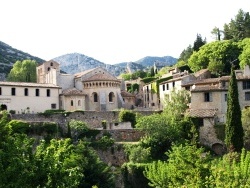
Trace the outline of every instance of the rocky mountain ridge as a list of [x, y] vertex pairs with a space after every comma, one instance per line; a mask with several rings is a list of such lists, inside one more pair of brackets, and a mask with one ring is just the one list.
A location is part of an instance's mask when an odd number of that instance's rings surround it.
[[[118, 63], [113, 65], [104, 63], [86, 55], [78, 53], [70, 53], [52, 59], [56, 61], [60, 64], [61, 71], [70, 74], [72, 74], [90, 69], [98, 67], [102, 67], [115, 76], [119, 76], [122, 73], [130, 72], [131, 73], [135, 71], [142, 70], [147, 70], [155, 64], [153, 63], [159, 63], [163, 66], [170, 66], [176, 63], [177, 59], [170, 56], [158, 57], [152, 57], [148, 56], [134, 62], [126, 62]], [[21, 60], [29, 59], [34, 60], [40, 64], [46, 61], [41, 58], [37, 57], [16, 49], [5, 43], [0, 41], [0, 80], [4, 80], [7, 75], [11, 69], [14, 63], [18, 60], [23, 61]]]
[[45, 60], [42, 59], [31, 55], [20, 50], [16, 49], [5, 43], [0, 41], [0, 73], [8, 74], [11, 69], [14, 63], [18, 60], [23, 61], [21, 60], [29, 59], [34, 60], [39, 63], [41, 63], [45, 61]]
[[67, 54], [54, 58], [53, 60], [57, 61], [60, 65], [61, 70], [62, 70], [70, 74], [73, 74], [79, 72], [97, 67], [101, 67], [105, 69], [112, 74], [116, 76], [118, 76], [122, 73], [130, 72], [131, 73], [135, 71], [142, 70], [146, 70], [153, 66], [156, 62], [159, 66], [159, 63], [162, 67], [165, 66], [169, 66], [174, 65], [177, 61], [177, 59], [170, 56], [158, 57], [152, 57], [148, 56], [137, 61], [133, 62], [125, 62], [112, 65], [108, 64], [106, 64], [95, 59], [78, 53], [69, 53], [71, 54]]

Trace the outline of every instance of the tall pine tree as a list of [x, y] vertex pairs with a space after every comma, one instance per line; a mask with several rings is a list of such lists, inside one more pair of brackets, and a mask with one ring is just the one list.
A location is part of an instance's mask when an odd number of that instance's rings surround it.
[[231, 77], [229, 83], [228, 95], [227, 102], [227, 118], [225, 132], [225, 141], [227, 148], [229, 152], [233, 151], [240, 152], [243, 147], [243, 138], [244, 134], [242, 125], [241, 116], [241, 110], [238, 97], [238, 90], [236, 77], [233, 68], [231, 68]]

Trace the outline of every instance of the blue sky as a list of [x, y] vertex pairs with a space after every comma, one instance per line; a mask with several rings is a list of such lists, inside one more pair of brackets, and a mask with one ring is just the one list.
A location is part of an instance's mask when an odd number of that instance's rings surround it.
[[211, 37], [211, 31], [215, 26], [222, 28], [225, 23], [229, 23], [231, 19], [237, 15], [239, 8], [246, 12], [250, 12], [250, 4], [249, 0], [234, 0], [230, 1], [226, 0], [176, 0], [172, 1], [168, 0], [0, 0], [0, 21], [1, 25], [0, 30], [0, 41], [7, 43], [13, 47], [38, 57], [48, 60], [64, 54], [77, 52], [94, 58], [102, 62], [109, 64], [113, 64], [123, 62], [135, 61], [146, 56], [165, 56], [169, 55], [178, 58], [180, 54], [189, 44], [193, 44], [197, 34], [199, 34], [209, 42], [213, 40]]

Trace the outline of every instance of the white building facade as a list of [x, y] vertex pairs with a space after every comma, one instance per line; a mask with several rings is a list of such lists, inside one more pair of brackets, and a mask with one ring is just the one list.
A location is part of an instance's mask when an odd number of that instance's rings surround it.
[[11, 110], [15, 112], [16, 113], [35, 113], [44, 112], [45, 110], [52, 109], [58, 109], [59, 107], [59, 99], [58, 97], [61, 92], [61, 88], [58, 86], [51, 84], [39, 84], [35, 83], [15, 82], [0, 82], [0, 101], [1, 109], [4, 109], [9, 111]]

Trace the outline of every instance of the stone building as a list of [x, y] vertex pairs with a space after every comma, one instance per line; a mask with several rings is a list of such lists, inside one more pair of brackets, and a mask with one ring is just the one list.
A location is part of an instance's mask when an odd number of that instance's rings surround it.
[[58, 63], [51, 60], [52, 61], [45, 62], [37, 68], [38, 78], [38, 82], [43, 83], [52, 83], [61, 87], [62, 88], [62, 92], [59, 97], [60, 104], [59, 108], [69, 111], [79, 110], [102, 111], [108, 111], [124, 107], [125, 103], [121, 95], [121, 81], [109, 73], [103, 68], [99, 67], [81, 72], [77, 73], [73, 75], [60, 73], [60, 67]]
[[[197, 80], [181, 85], [184, 87], [190, 87], [191, 97], [191, 102], [189, 108], [187, 112], [189, 116], [197, 118], [199, 123], [200, 143], [210, 147], [219, 154], [224, 153], [225, 149], [223, 141], [218, 139], [215, 129], [215, 126], [219, 127], [226, 123], [227, 103], [227, 95], [230, 77], [231, 76], [224, 76], [222, 77]], [[236, 75], [238, 90], [240, 107], [242, 109], [250, 106], [250, 71], [247, 65], [244, 70], [235, 70]]]
[[[209, 116], [214, 120], [209, 122], [213, 124], [220, 123], [226, 123], [227, 99], [227, 95], [230, 77], [231, 76], [223, 76], [223, 77], [198, 80], [193, 81], [182, 85], [184, 87], [190, 87], [191, 97], [190, 110], [190, 115], [193, 116], [204, 118]], [[250, 71], [248, 65], [242, 70], [235, 70], [237, 82], [238, 87], [239, 101], [241, 109], [245, 108], [250, 106]]]
[[52, 109], [58, 109], [59, 107], [59, 102], [58, 97], [61, 92], [61, 88], [59, 86], [52, 84], [27, 83], [25, 82], [0, 82], [0, 101], [1, 109], [4, 109], [10, 111], [14, 111], [19, 114], [22, 113], [33, 113], [44, 112], [45, 110]]

